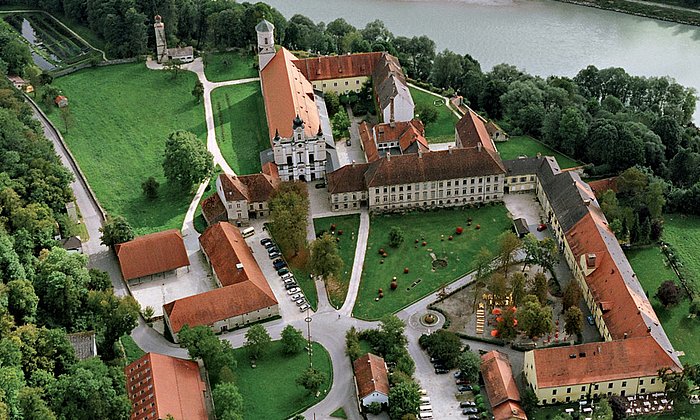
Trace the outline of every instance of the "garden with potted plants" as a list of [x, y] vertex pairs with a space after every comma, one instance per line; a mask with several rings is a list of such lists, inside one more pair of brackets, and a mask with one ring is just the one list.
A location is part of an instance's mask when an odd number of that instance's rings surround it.
[[462, 209], [446, 209], [428, 212], [416, 212], [399, 215], [383, 215], [373, 216], [370, 222], [370, 230], [358, 298], [353, 311], [354, 316], [363, 319], [377, 319], [388, 313], [393, 313], [463, 276], [474, 269], [474, 260], [482, 246], [494, 252], [498, 246], [498, 236], [511, 227], [506, 208], [501, 205], [488, 205], [480, 208]]

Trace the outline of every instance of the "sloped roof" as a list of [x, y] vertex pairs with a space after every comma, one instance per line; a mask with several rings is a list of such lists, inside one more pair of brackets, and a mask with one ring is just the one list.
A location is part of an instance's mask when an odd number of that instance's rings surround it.
[[226, 198], [231, 201], [245, 200], [249, 202], [267, 202], [278, 185], [280, 180], [263, 173], [239, 176], [221, 173], [219, 177], [222, 189]]
[[461, 141], [462, 147], [476, 147], [477, 143], [481, 143], [484, 148], [493, 153], [497, 153], [496, 149], [491, 139], [483, 120], [480, 116], [470, 109], [455, 125], [457, 135]]
[[226, 210], [218, 194], [216, 192], [201, 202], [202, 213], [207, 223], [211, 223], [216, 220], [217, 220], [225, 214]]
[[416, 142], [420, 150], [425, 152], [429, 151], [428, 143], [425, 137], [425, 131], [423, 123], [418, 119], [413, 119], [409, 121], [398, 121], [391, 123], [386, 123], [378, 124], [373, 127], [373, 131], [377, 144], [398, 141], [400, 148], [403, 154]]
[[255, 26], [255, 30], [258, 32], [270, 32], [274, 30], [274, 25], [270, 22], [265, 19], [263, 19]]
[[617, 193], [617, 177], [610, 177], [608, 178], [592, 181], [588, 183], [595, 195], [598, 196], [606, 191], [611, 190]]
[[511, 401], [507, 401], [497, 406], [492, 408], [493, 416], [495, 420], [527, 420], [527, 416], [522, 407], [519, 403]]
[[365, 190], [364, 180], [363, 176], [368, 167], [367, 163], [362, 164], [346, 165], [337, 170], [326, 175], [327, 179], [328, 194], [354, 192], [359, 192]]
[[[204, 394], [206, 388], [205, 383], [201, 378], [198, 364], [193, 361], [181, 359], [157, 353], [148, 353], [123, 369], [128, 379], [132, 370], [139, 370], [138, 366], [150, 366], [150, 373], [153, 390], [157, 418], [165, 419], [169, 413], [176, 419], [208, 420], [208, 415], [205, 407]], [[137, 397], [132, 400], [139, 400], [144, 396], [133, 394]]]
[[375, 391], [387, 396], [389, 395], [389, 384], [386, 366], [384, 359], [371, 353], [367, 353], [353, 362], [353, 366], [358, 392], [358, 396], [361, 400]]
[[538, 388], [546, 388], [617, 380], [636, 377], [649, 376], [656, 377], [659, 369], [667, 367], [679, 372], [679, 368], [671, 357], [661, 348], [653, 337], [648, 335], [643, 337], [637, 337], [613, 341], [588, 343], [574, 346], [539, 349], [534, 351], [535, 368]]
[[191, 265], [189, 260], [180, 231], [176, 229], [172, 229], [138, 237], [133, 240], [115, 246], [123, 278], [129, 280], [164, 272]]
[[373, 138], [368, 124], [364, 120], [359, 126], [360, 139], [362, 143], [366, 158], [368, 162], [372, 162], [379, 159], [379, 155], [378, 150]]
[[517, 402], [520, 401], [520, 396], [507, 355], [497, 351], [493, 350], [481, 356], [482, 362], [480, 369], [483, 377], [488, 397], [493, 408], [509, 400]]
[[292, 61], [309, 81], [313, 81], [334, 79], [365, 76], [371, 76], [375, 68], [375, 65], [382, 55], [382, 52], [370, 52], [363, 53], [340, 55], [324, 56], [301, 59]]
[[372, 74], [373, 82], [380, 109], [384, 109], [388, 106], [393, 98], [400, 95], [405, 97], [409, 102], [413, 103], [409, 90], [406, 84], [406, 80], [399, 62], [397, 58], [387, 53], [382, 53], [376, 64], [375, 69]]
[[[172, 330], [177, 333], [186, 323], [191, 326], [200, 325], [210, 325], [218, 321], [272, 306], [278, 303], [268, 283], [239, 230], [228, 222], [220, 222], [209, 227], [200, 238], [200, 243], [220, 281], [224, 287], [174, 301], [164, 305], [164, 311], [168, 316]], [[240, 269], [236, 267], [239, 263], [244, 266]]]
[[225, 199], [228, 201], [239, 201], [248, 199], [248, 193], [246, 185], [242, 183], [239, 177], [229, 174], [223, 173], [219, 175], [219, 181], [224, 194]]
[[95, 331], [84, 331], [84, 332], [80, 332], [68, 334], [67, 337], [72, 347], [74, 348], [76, 357], [80, 360], [84, 360], [91, 357], [97, 356], [96, 349]]
[[537, 174], [545, 159], [543, 156], [539, 156], [537, 157], [530, 157], [518, 158], [510, 160], [504, 160], [503, 163], [506, 169], [506, 176], [510, 176], [533, 175]]
[[277, 130], [282, 138], [291, 138], [293, 121], [297, 115], [305, 122], [304, 130], [307, 136], [314, 137], [320, 125], [320, 117], [314, 98], [313, 87], [303, 74], [292, 62], [298, 59], [286, 49], [282, 47], [260, 73], [265, 107], [269, 131], [269, 138], [273, 139]]

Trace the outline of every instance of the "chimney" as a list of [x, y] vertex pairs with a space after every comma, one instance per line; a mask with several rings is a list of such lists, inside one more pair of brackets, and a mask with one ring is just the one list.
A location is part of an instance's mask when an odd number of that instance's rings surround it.
[[477, 144], [477, 151], [480, 152], [481, 152], [482, 148], [482, 144], [483, 143], [479, 142]]
[[239, 271], [243, 269], [243, 264], [241, 263], [237, 263], [236, 266], [237, 270], [239, 270]]
[[390, 161], [391, 154], [389, 153], [391, 152], [387, 152], [386, 156], [386, 160], [389, 161]]
[[651, 333], [651, 326], [648, 326], [647, 329], [647, 333]]
[[395, 119], [394, 115], [395, 113], [394, 97], [392, 97], [390, 101], [390, 122], [393, 122]]
[[595, 268], [596, 260], [596, 254], [594, 253], [588, 253], [586, 257], [586, 262], [587, 268]]
[[623, 339], [627, 339], [628, 335], [628, 334], [626, 331], [623, 335]]

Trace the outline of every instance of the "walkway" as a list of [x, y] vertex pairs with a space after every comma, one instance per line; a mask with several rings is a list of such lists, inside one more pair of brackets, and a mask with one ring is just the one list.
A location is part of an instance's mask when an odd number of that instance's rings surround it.
[[367, 245], [369, 230], [369, 215], [367, 209], [362, 209], [360, 216], [360, 223], [358, 231], [356, 249], [348, 292], [343, 306], [339, 309], [339, 313], [344, 316], [352, 317], [352, 310], [355, 304], [358, 294]]

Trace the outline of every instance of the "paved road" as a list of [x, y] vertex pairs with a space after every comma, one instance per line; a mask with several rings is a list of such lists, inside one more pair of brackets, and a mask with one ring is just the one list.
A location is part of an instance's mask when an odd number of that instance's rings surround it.
[[344, 316], [352, 316], [352, 310], [355, 304], [359, 288], [366, 251], [369, 231], [369, 215], [367, 209], [362, 209], [360, 216], [360, 223], [358, 231], [356, 249], [350, 282], [345, 302], [338, 312]]

